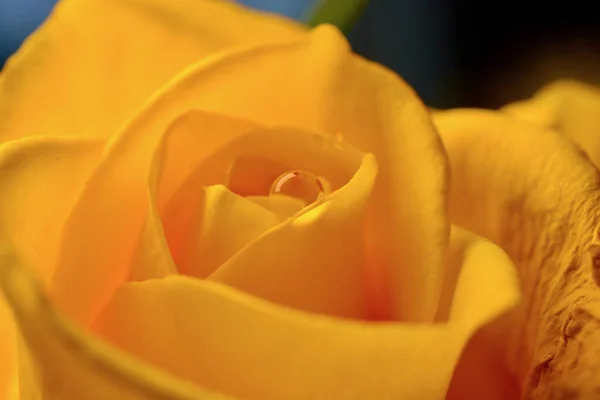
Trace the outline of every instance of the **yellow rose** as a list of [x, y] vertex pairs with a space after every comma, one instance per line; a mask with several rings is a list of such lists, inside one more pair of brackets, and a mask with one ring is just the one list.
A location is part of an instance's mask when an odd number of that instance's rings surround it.
[[[428, 112], [410, 88], [389, 70], [353, 55], [341, 34], [328, 25], [309, 32], [293, 23], [218, 1], [100, 0], [63, 0], [43, 27], [29, 39], [0, 75], [0, 284], [7, 302], [0, 304], [0, 388], [8, 399], [349, 399], [518, 399], [520, 384], [530, 394], [547, 375], [549, 343], [537, 341], [537, 332], [550, 332], [549, 304], [586, 250], [596, 224], [597, 171], [561, 136], [499, 113], [461, 110], [434, 113], [441, 141]], [[515, 262], [518, 272], [503, 251], [480, 235], [498, 243]], [[521, 308], [518, 276], [525, 291]]]

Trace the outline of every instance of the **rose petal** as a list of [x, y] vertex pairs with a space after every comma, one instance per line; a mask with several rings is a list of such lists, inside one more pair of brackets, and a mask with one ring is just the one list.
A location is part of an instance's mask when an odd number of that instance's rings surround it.
[[5, 302], [4, 297], [0, 295], [0, 336], [2, 339], [0, 343], [0, 393], [6, 394], [16, 389], [10, 386], [15, 384], [15, 379], [14, 379], [16, 372], [15, 363], [17, 359], [17, 338], [9, 307]]
[[102, 141], [61, 138], [38, 137], [9, 142], [0, 146], [0, 240], [10, 242], [23, 256], [25, 261], [36, 267], [46, 281], [52, 273], [64, 222], [83, 188], [85, 181], [98, 162], [103, 148]]
[[213, 273], [209, 278], [265, 299], [299, 309], [331, 315], [364, 319], [369, 318], [367, 310], [367, 289], [364, 282], [365, 268], [365, 256], [363, 246], [363, 230], [365, 213], [377, 172], [374, 156], [366, 156], [358, 172], [347, 184], [321, 203], [299, 216], [289, 220], [268, 232], [243, 249]]
[[[0, 146], [0, 243], [10, 243], [37, 272], [44, 282], [48, 282], [52, 275], [57, 256], [62, 227], [70, 209], [81, 191], [85, 180], [99, 158], [103, 142], [88, 140], [58, 139], [41, 137], [14, 141]], [[12, 362], [16, 345], [12, 324], [4, 305], [0, 303], [0, 384], [0, 393], [5, 393], [9, 377], [13, 369]]]
[[[450, 213], [453, 221], [499, 244], [508, 251], [518, 242], [525, 247], [535, 244], [535, 239], [530, 235], [542, 233], [538, 231], [534, 232], [526, 229], [545, 229], [544, 225], [568, 219], [573, 210], [586, 198], [585, 194], [597, 186], [597, 175], [594, 169], [568, 140], [553, 132], [507, 117], [503, 114], [480, 110], [454, 110], [436, 113], [434, 118], [449, 156], [452, 169], [452, 188], [450, 200]], [[543, 225], [530, 226], [527, 218], [544, 218]], [[519, 225], [517, 232], [507, 232], [510, 223]], [[509, 236], [519, 232], [519, 237]]]
[[[164, 160], [153, 165], [158, 172], [156, 201], [164, 224], [164, 230], [172, 255], [181, 271], [198, 276], [205, 276], [221, 265], [214, 260], [226, 261], [226, 255], [233, 256], [232, 249], [238, 249], [254, 237], [241, 233], [235, 241], [230, 235], [224, 235], [222, 229], [233, 231], [246, 228], [234, 224], [236, 218], [246, 215], [244, 225], [250, 229], [251, 215], [257, 218], [254, 228], [245, 231], [257, 234], [281, 219], [261, 208], [252, 208], [251, 203], [243, 206], [244, 214], [229, 215], [228, 207], [213, 198], [202, 196], [202, 187], [213, 185], [221, 181], [231, 160], [238, 161], [249, 157], [264, 160], [274, 160], [270, 163], [250, 164], [249, 179], [261, 182], [262, 174], [270, 175], [261, 167], [288, 165], [290, 169], [299, 168], [329, 177], [338, 187], [347, 182], [359, 165], [361, 153], [328, 136], [282, 128], [261, 130], [239, 135], [252, 127], [232, 124], [238, 129], [219, 133], [218, 141], [206, 133], [202, 140], [198, 136], [206, 127], [206, 117], [203, 113], [189, 112], [172, 123], [167, 132], [168, 138], [165, 142]], [[151, 257], [142, 257], [148, 271], [148, 264], [156, 261], [156, 250], [167, 248], [149, 242], [151, 246], [142, 246], [138, 250], [146, 247]], [[214, 253], [215, 257], [209, 255], [206, 250], [217, 243], [228, 251]], [[239, 199], [233, 204], [240, 207], [245, 203]], [[204, 158], [205, 151], [213, 151], [209, 158]], [[168, 249], [159, 257], [168, 258]], [[163, 231], [156, 227], [154, 237]], [[239, 174], [235, 174], [233, 181], [239, 180]], [[209, 142], [204, 145], [200, 140]], [[275, 176], [283, 172], [278, 170]], [[230, 238], [232, 243], [225, 243]], [[212, 134], [216, 134], [214, 126]]]
[[[239, 137], [204, 161], [200, 158], [194, 170], [187, 168], [188, 176], [165, 206], [163, 217], [165, 233], [173, 255], [182, 272], [203, 277], [211, 273], [238, 250], [265, 230], [281, 220], [278, 216], [260, 207], [250, 207], [254, 204], [233, 196], [228, 196], [239, 212], [232, 212], [226, 204], [218, 204], [225, 199], [202, 198], [201, 187], [217, 183], [220, 171], [224, 173], [231, 160], [252, 159], [270, 160], [272, 162], [247, 165], [250, 169], [249, 179], [261, 182], [262, 174], [270, 175], [262, 167], [289, 165], [289, 169], [301, 169], [330, 178], [336, 187], [345, 184], [358, 168], [362, 156], [360, 152], [329, 136], [283, 128], [256, 131]], [[173, 151], [173, 163], [180, 165], [181, 154], [187, 160], [187, 153], [193, 153], [198, 143], [197, 133], [203, 128], [204, 122], [202, 118], [195, 118], [192, 113], [183, 118], [173, 123], [169, 130], [172, 140], [177, 140], [179, 151]], [[362, 234], [353, 230], [357, 244], [356, 250], [360, 256], [356, 258], [358, 270], [348, 269], [363, 276]], [[303, 258], [296, 258], [296, 262], [312, 263], [311, 251], [302, 252], [301, 244], [297, 249], [297, 253], [307, 255]], [[160, 179], [166, 183], [174, 180], [164, 171]], [[295, 245], [307, 239], [302, 235], [293, 239]], [[357, 204], [356, 214], [363, 214], [361, 207]], [[345, 217], [339, 216], [338, 224], [343, 224]], [[328, 251], [336, 257], [334, 245]], [[320, 285], [324, 287], [329, 280], [324, 280]], [[340, 258], [347, 257], [341, 251]], [[240, 179], [236, 173], [233, 180]], [[275, 176], [283, 172], [278, 170]], [[319, 302], [315, 296], [314, 301]]]
[[[222, 183], [232, 184], [232, 191], [244, 191], [242, 186], [238, 181], [244, 178], [254, 181], [257, 186], [265, 186], [265, 195], [269, 193], [270, 186], [278, 176], [291, 170], [303, 170], [318, 176], [325, 176], [335, 190], [346, 184], [356, 171], [364, 154], [346, 143], [337, 140], [328, 135], [288, 127], [268, 128], [256, 128], [252, 131], [233, 137], [229, 140], [222, 139], [218, 141], [208, 138], [202, 140], [218, 143], [210, 147], [213, 153], [203, 159], [196, 156], [198, 143], [198, 133], [202, 128], [202, 116], [197, 119], [192, 112], [172, 123], [169, 129], [170, 135], [178, 137], [180, 153], [190, 154], [189, 159], [196, 159], [186, 170], [185, 174], [174, 174], [168, 171], [163, 172], [160, 186], [167, 185], [172, 187], [171, 192]], [[248, 169], [245, 174], [239, 174], [232, 165], [239, 162]], [[180, 167], [179, 152], [173, 159], [174, 169], [186, 169]], [[260, 159], [265, 161], [260, 163], [248, 163], [241, 160]], [[178, 189], [171, 179], [172, 175], [179, 176]], [[169, 196], [159, 194], [159, 198], [170, 201]], [[266, 186], [265, 176], [271, 180]], [[169, 168], [169, 164], [165, 162], [165, 168]], [[275, 174], [271, 172], [271, 168], [275, 169]]]
[[381, 317], [417, 320], [431, 320], [435, 314], [442, 280], [441, 262], [449, 228], [445, 219], [445, 159], [438, 139], [430, 122], [428, 112], [411, 90], [398, 77], [382, 68], [351, 55], [347, 44], [339, 32], [327, 25], [313, 31], [310, 39], [300, 45], [284, 47], [260, 54], [248, 54], [243, 58], [223, 60], [220, 70], [198, 72], [193, 79], [198, 94], [189, 100], [201, 108], [243, 117], [263, 124], [291, 126], [343, 135], [345, 141], [363, 151], [375, 153], [380, 169], [370, 217], [374, 224], [369, 226], [370, 277], [372, 292], [379, 293], [378, 306], [372, 311]]
[[112, 135], [147, 99], [150, 95], [186, 66], [216, 52], [235, 46], [285, 41], [302, 36], [304, 30], [300, 25], [276, 16], [257, 13], [225, 1], [201, 1], [190, 0], [171, 2], [152, 0], [117, 1], [113, 0], [62, 0], [46, 23], [30, 37], [16, 55], [9, 60], [0, 77], [0, 142], [25, 136], [41, 134], [103, 136]]
[[[446, 302], [449, 306], [448, 311], [448, 320], [469, 323], [475, 326], [483, 321], [489, 322], [490, 310], [508, 310], [520, 301], [520, 291], [517, 273], [508, 257], [501, 248], [486, 240], [460, 227], [453, 226], [449, 249], [446, 255], [446, 264], [449, 270], [445, 284]], [[474, 298], [480, 299], [476, 302], [472, 302]], [[498, 315], [493, 311], [494, 316]]]
[[[178, 135], [170, 134], [171, 130], [164, 131], [147, 129], [146, 122], [153, 126], [153, 117], [160, 118], [161, 112], [147, 114], [127, 130], [122, 140], [109, 146], [100, 165], [91, 177], [65, 225], [56, 272], [51, 285], [53, 298], [68, 315], [83, 323], [90, 322], [118, 285], [133, 274], [140, 279], [168, 274], [174, 268], [161, 265], [157, 257], [170, 261], [167, 244], [162, 233], [156, 200], [165, 197], [183, 177], [179, 176], [192, 168], [192, 164], [208, 156], [237, 137], [255, 129], [255, 125], [220, 116], [199, 112], [194, 113], [196, 122], [202, 122], [202, 131], [194, 132], [195, 145], [182, 154], [176, 154]], [[158, 180], [161, 173], [171, 173], [172, 182], [168, 183]], [[176, 156], [179, 162], [171, 162]]]
[[[123, 286], [103, 313], [96, 327], [101, 334], [125, 349], [182, 377], [225, 392], [243, 393], [243, 399], [260, 398], [363, 399], [367, 398], [442, 399], [464, 342], [476, 328], [490, 322], [513, 307], [516, 300], [513, 268], [498, 249], [467, 236], [464, 259], [455, 293], [461, 300], [454, 306], [449, 324], [428, 325], [366, 324], [315, 316], [276, 306], [213, 282], [174, 277]], [[0, 286], [11, 306], [41, 380], [23, 383], [30, 389], [38, 387], [46, 395], [69, 398], [85, 398], [91, 393], [102, 398], [160, 399], [217, 399], [222, 397], [203, 391], [181, 380], [128, 357], [74, 327], [60, 316], [11, 252], [2, 251], [0, 258]], [[252, 368], [246, 368], [253, 358]]]
[[[475, 333], [467, 342], [453, 375], [446, 400], [480, 399], [499, 400], [516, 400], [520, 399], [518, 383], [513, 373], [509, 370], [506, 358], [506, 350], [511, 343], [507, 340], [513, 328], [514, 313], [513, 309], [520, 301], [520, 291], [518, 278], [515, 270], [506, 254], [499, 248], [491, 243], [461, 228], [453, 225], [446, 263], [448, 272], [442, 297], [450, 321], [463, 320], [470, 320], [475, 328]], [[498, 314], [491, 315], [489, 310], [498, 310]], [[474, 302], [475, 297], [480, 301]]]
[[[195, 170], [184, 168], [188, 173], [188, 177], [168, 204], [163, 217], [166, 236], [175, 259], [183, 272], [203, 277], [211, 273], [248, 243], [234, 261], [226, 263], [210, 278], [224, 280], [234, 286], [278, 302], [309, 310], [366, 319], [365, 303], [363, 237], [362, 232], [365, 207], [374, 180], [375, 164], [370, 160], [358, 183], [342, 190], [304, 218], [308, 220], [313, 214], [319, 214], [316, 223], [290, 225], [273, 231], [257, 243], [249, 243], [267, 229], [280, 222], [280, 218], [249, 201], [222, 191], [207, 191], [207, 195], [220, 194], [228, 197], [202, 197], [200, 188], [213, 182], [215, 171], [224, 171], [230, 160], [245, 156], [273, 159], [277, 164], [287, 164], [328, 177], [337, 185], [354, 174], [362, 157], [361, 153], [331, 137], [282, 128], [254, 131], [232, 141], [203, 162], [201, 156]], [[189, 114], [172, 124], [169, 129], [170, 139], [180, 144], [172, 148], [173, 162], [180, 166], [179, 159], [189, 160], [187, 154], [199, 146], [197, 133], [206, 126], [205, 118], [200, 114]], [[161, 179], [165, 182], [173, 181], [166, 172], [169, 163], [165, 161]], [[293, 290], [285, 285], [285, 281], [296, 284]], [[195, 208], [187, 206], [191, 198], [196, 204]], [[147, 262], [157, 263], [158, 258], [154, 257]]]
[[519, 118], [533, 122], [544, 127], [555, 128], [580, 146], [589, 156], [596, 166], [600, 166], [600, 90], [590, 85], [574, 81], [559, 81], [542, 88], [532, 99], [506, 106], [503, 110]]
[[[494, 323], [495, 318], [514, 307], [519, 298], [517, 281], [513, 267], [500, 249], [471, 235], [459, 231], [454, 237], [462, 251], [449, 254], [458, 265], [455, 291], [456, 301], [452, 306], [450, 323], [433, 325], [366, 323], [309, 314], [278, 306], [210, 281], [201, 281], [182, 276], [123, 285], [99, 318], [96, 331], [113, 343], [140, 358], [205, 387], [246, 399], [370, 399], [399, 398], [412, 400], [444, 398], [452, 372], [465, 342], [474, 330]], [[459, 386], [454, 393], [461, 394], [463, 389]], [[454, 380], [469, 378], [463, 374]], [[476, 367], [467, 362], [468, 369]]]
[[281, 218], [291, 217], [301, 211], [306, 205], [304, 201], [284, 195], [279, 195], [275, 194], [270, 196], [248, 196], [247, 199], [252, 201], [268, 210], [273, 212]]
[[269, 159], [269, 154], [266, 154], [262, 157], [255, 157], [241, 156], [236, 158], [228, 169], [225, 183], [227, 187], [235, 193], [246, 197], [253, 196], [268, 196], [271, 187], [273, 183], [280, 175], [298, 167], [295, 166], [287, 166]]
[[[512, 366], [518, 373], [526, 397], [547, 377], [548, 362], [553, 359], [551, 369], [565, 371], [561, 382], [580, 378], [577, 362], [562, 361], [565, 346], [579, 346], [576, 340], [563, 341], [563, 334], [574, 299], [581, 298], [600, 300], [600, 292], [593, 282], [587, 251], [599, 219], [598, 200], [600, 196], [600, 183], [597, 171], [569, 140], [554, 132], [541, 129], [532, 124], [509, 118], [506, 114], [475, 110], [455, 110], [435, 114], [435, 119], [448, 153], [452, 169], [452, 190], [450, 200], [450, 214], [452, 221], [492, 240], [503, 248], [517, 265], [525, 300], [524, 305], [514, 322], [509, 354]], [[590, 381], [590, 386], [580, 387], [581, 391], [594, 388]], [[586, 353], [579, 349], [582, 359]]]
[[[365, 163], [366, 169], [352, 188], [343, 187], [338, 194], [303, 217], [307, 221], [317, 215], [316, 220], [305, 223], [296, 221], [269, 233], [257, 242], [249, 243], [267, 229], [280, 222], [280, 218], [246, 200], [222, 191], [206, 193], [228, 195], [224, 198], [201, 197], [201, 187], [215, 182], [215, 171], [224, 171], [230, 160], [242, 157], [266, 158], [320, 175], [329, 177], [336, 186], [349, 179], [358, 169], [361, 153], [329, 136], [281, 128], [257, 131], [241, 136], [219, 150], [204, 162], [199, 162], [172, 199], [164, 216], [166, 235], [177, 263], [185, 273], [204, 277], [226, 262], [210, 277], [274, 301], [304, 309], [338, 315], [366, 318], [364, 277], [365, 273], [362, 230], [365, 210], [375, 175], [374, 159]], [[184, 157], [198, 145], [198, 133], [206, 124], [203, 118], [189, 114], [171, 125], [169, 132], [179, 145], [173, 160], [177, 165], [181, 153]], [[195, 212], [186, 206], [191, 198], [196, 204]], [[185, 219], [175, 215], [183, 209], [187, 209]], [[162, 178], [166, 183], [173, 180], [164, 172]], [[241, 248], [234, 260], [225, 262]], [[230, 209], [227, 203], [238, 209]]]
[[191, 221], [192, 229], [185, 238], [185, 242], [176, 258], [179, 272], [199, 277], [208, 276], [246, 245], [258, 237], [264, 232], [278, 224], [281, 220], [276, 214], [247, 199], [230, 192], [226, 187], [219, 185], [204, 188], [203, 205], [200, 205], [196, 218]]
[[442, 261], [449, 230], [445, 215], [446, 175], [444, 155], [427, 111], [413, 92], [393, 73], [352, 55], [342, 35], [332, 27], [325, 26], [316, 29], [306, 40], [284, 45], [274, 45], [234, 52], [199, 64], [189, 69], [168, 87], [164, 88], [115, 141], [124, 140], [132, 131], [152, 137], [164, 130], [171, 121], [190, 109], [205, 109], [248, 118], [273, 126], [291, 126], [303, 130], [343, 134], [345, 141], [365, 152], [374, 152], [380, 169], [370, 210], [367, 242], [370, 266], [368, 279], [371, 291], [379, 296], [370, 303], [376, 304], [371, 313], [386, 318], [432, 321], [436, 313], [443, 278]]
[[16, 398], [39, 398], [44, 397], [66, 399], [126, 399], [137, 400], [154, 399], [193, 400], [197, 399], [216, 400], [225, 400], [229, 397], [206, 391], [136, 360], [81, 331], [63, 318], [54, 308], [30, 275], [8, 247], [0, 249], [0, 287], [13, 312], [26, 346], [20, 356], [20, 362], [29, 362], [26, 373], [19, 376], [20, 393], [15, 393]]

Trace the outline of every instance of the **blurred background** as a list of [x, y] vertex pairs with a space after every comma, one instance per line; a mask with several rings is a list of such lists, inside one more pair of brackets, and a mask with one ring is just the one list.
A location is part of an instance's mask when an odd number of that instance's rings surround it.
[[[528, 97], [543, 84], [556, 79], [570, 77], [600, 85], [600, 19], [592, 2], [575, 0], [554, 5], [547, 1], [507, 0], [500, 2], [486, 2], [479, 0], [371, 0], [367, 2], [359, 0], [330, 0], [327, 6], [318, 0], [237, 0], [252, 7], [279, 13], [310, 24], [325, 21], [333, 22], [344, 30], [356, 52], [393, 69], [412, 85], [428, 105], [439, 108], [466, 106], [494, 108], [515, 100]], [[56, 0], [0, 0], [0, 65], [17, 49], [24, 38], [39, 25], [50, 11]]]

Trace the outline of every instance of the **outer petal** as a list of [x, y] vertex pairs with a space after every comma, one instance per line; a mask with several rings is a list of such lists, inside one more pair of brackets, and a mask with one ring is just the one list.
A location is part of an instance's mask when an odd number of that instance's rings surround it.
[[216, 52], [238, 45], [258, 44], [291, 39], [302, 35], [304, 29], [292, 21], [251, 11], [227, 1], [189, 0], [168, 1], [148, 0], [62, 0], [46, 23], [33, 35], [7, 64], [0, 77], [0, 142], [20, 137], [45, 134], [103, 136], [112, 135], [144, 102], [155, 91], [186, 66]]
[[555, 128], [580, 146], [589, 156], [596, 166], [600, 166], [600, 90], [595, 87], [574, 81], [557, 81], [540, 90], [532, 99], [508, 105], [503, 110], [521, 119], [533, 122], [544, 127]]
[[[512, 362], [519, 373], [525, 396], [544, 398], [551, 392], [566, 396], [571, 391], [583, 396], [598, 392], [598, 380], [585, 378], [590, 371], [598, 371], [597, 346], [600, 330], [591, 328], [599, 324], [600, 290], [592, 277], [592, 254], [589, 246], [595, 239], [594, 232], [600, 221], [600, 185], [597, 171], [569, 140], [551, 131], [540, 129], [531, 124], [509, 118], [504, 114], [473, 110], [456, 110], [436, 114], [435, 119], [448, 153], [453, 173], [450, 212], [452, 220], [495, 242], [505, 249], [517, 266], [526, 301], [514, 324], [519, 329], [513, 329]], [[568, 326], [579, 326], [572, 331]]]
[[[82, 190], [84, 183], [99, 159], [103, 145], [100, 141], [45, 138], [31, 138], [0, 145], [0, 243], [10, 243], [28, 264], [32, 266], [45, 283], [49, 282], [55, 265], [62, 231], [69, 212]], [[13, 352], [16, 347], [11, 323], [7, 322], [8, 311], [0, 303], [0, 379], [0, 396], [5, 393], [9, 378], [13, 371]]]
[[[277, 306], [213, 282], [182, 277], [128, 284], [121, 287], [99, 319], [95, 329], [111, 342], [143, 359], [200, 385], [248, 400], [290, 399], [343, 400], [384, 399], [444, 399], [452, 373], [464, 344], [471, 334], [514, 306], [518, 300], [518, 283], [512, 266], [503, 252], [493, 245], [459, 230], [454, 238], [456, 251], [449, 255], [457, 266], [452, 284], [454, 301], [451, 307], [449, 323], [433, 325], [374, 323], [366, 323], [315, 315]], [[465, 393], [473, 394], [463, 385], [470, 377], [466, 373], [454, 377], [453, 392], [457, 399], [465, 399]], [[485, 336], [488, 344], [499, 339], [498, 330]], [[478, 366], [467, 360], [463, 366], [473, 373]], [[484, 398], [488, 391], [482, 390], [474, 398]], [[483, 373], [487, 383], [499, 384]], [[140, 329], [147, 333], [140, 338]], [[498, 390], [498, 385], [487, 389]]]
[[3, 247], [0, 251], [0, 287], [10, 305], [26, 346], [21, 361], [30, 363], [27, 368], [28, 375], [20, 376], [20, 384], [23, 390], [18, 398], [88, 399], [159, 400], [227, 400], [227, 397], [200, 389], [176, 377], [166, 374], [127, 356], [96, 339], [84, 333], [63, 318], [53, 308], [41, 289], [8, 247]]

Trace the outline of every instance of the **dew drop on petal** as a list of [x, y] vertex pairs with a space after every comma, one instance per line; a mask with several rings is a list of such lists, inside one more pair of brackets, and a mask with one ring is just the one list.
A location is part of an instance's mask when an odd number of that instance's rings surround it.
[[270, 195], [279, 194], [296, 198], [304, 201], [307, 205], [312, 203], [329, 194], [330, 190], [330, 184], [323, 178], [306, 171], [296, 170], [284, 173], [274, 180], [270, 190]]

